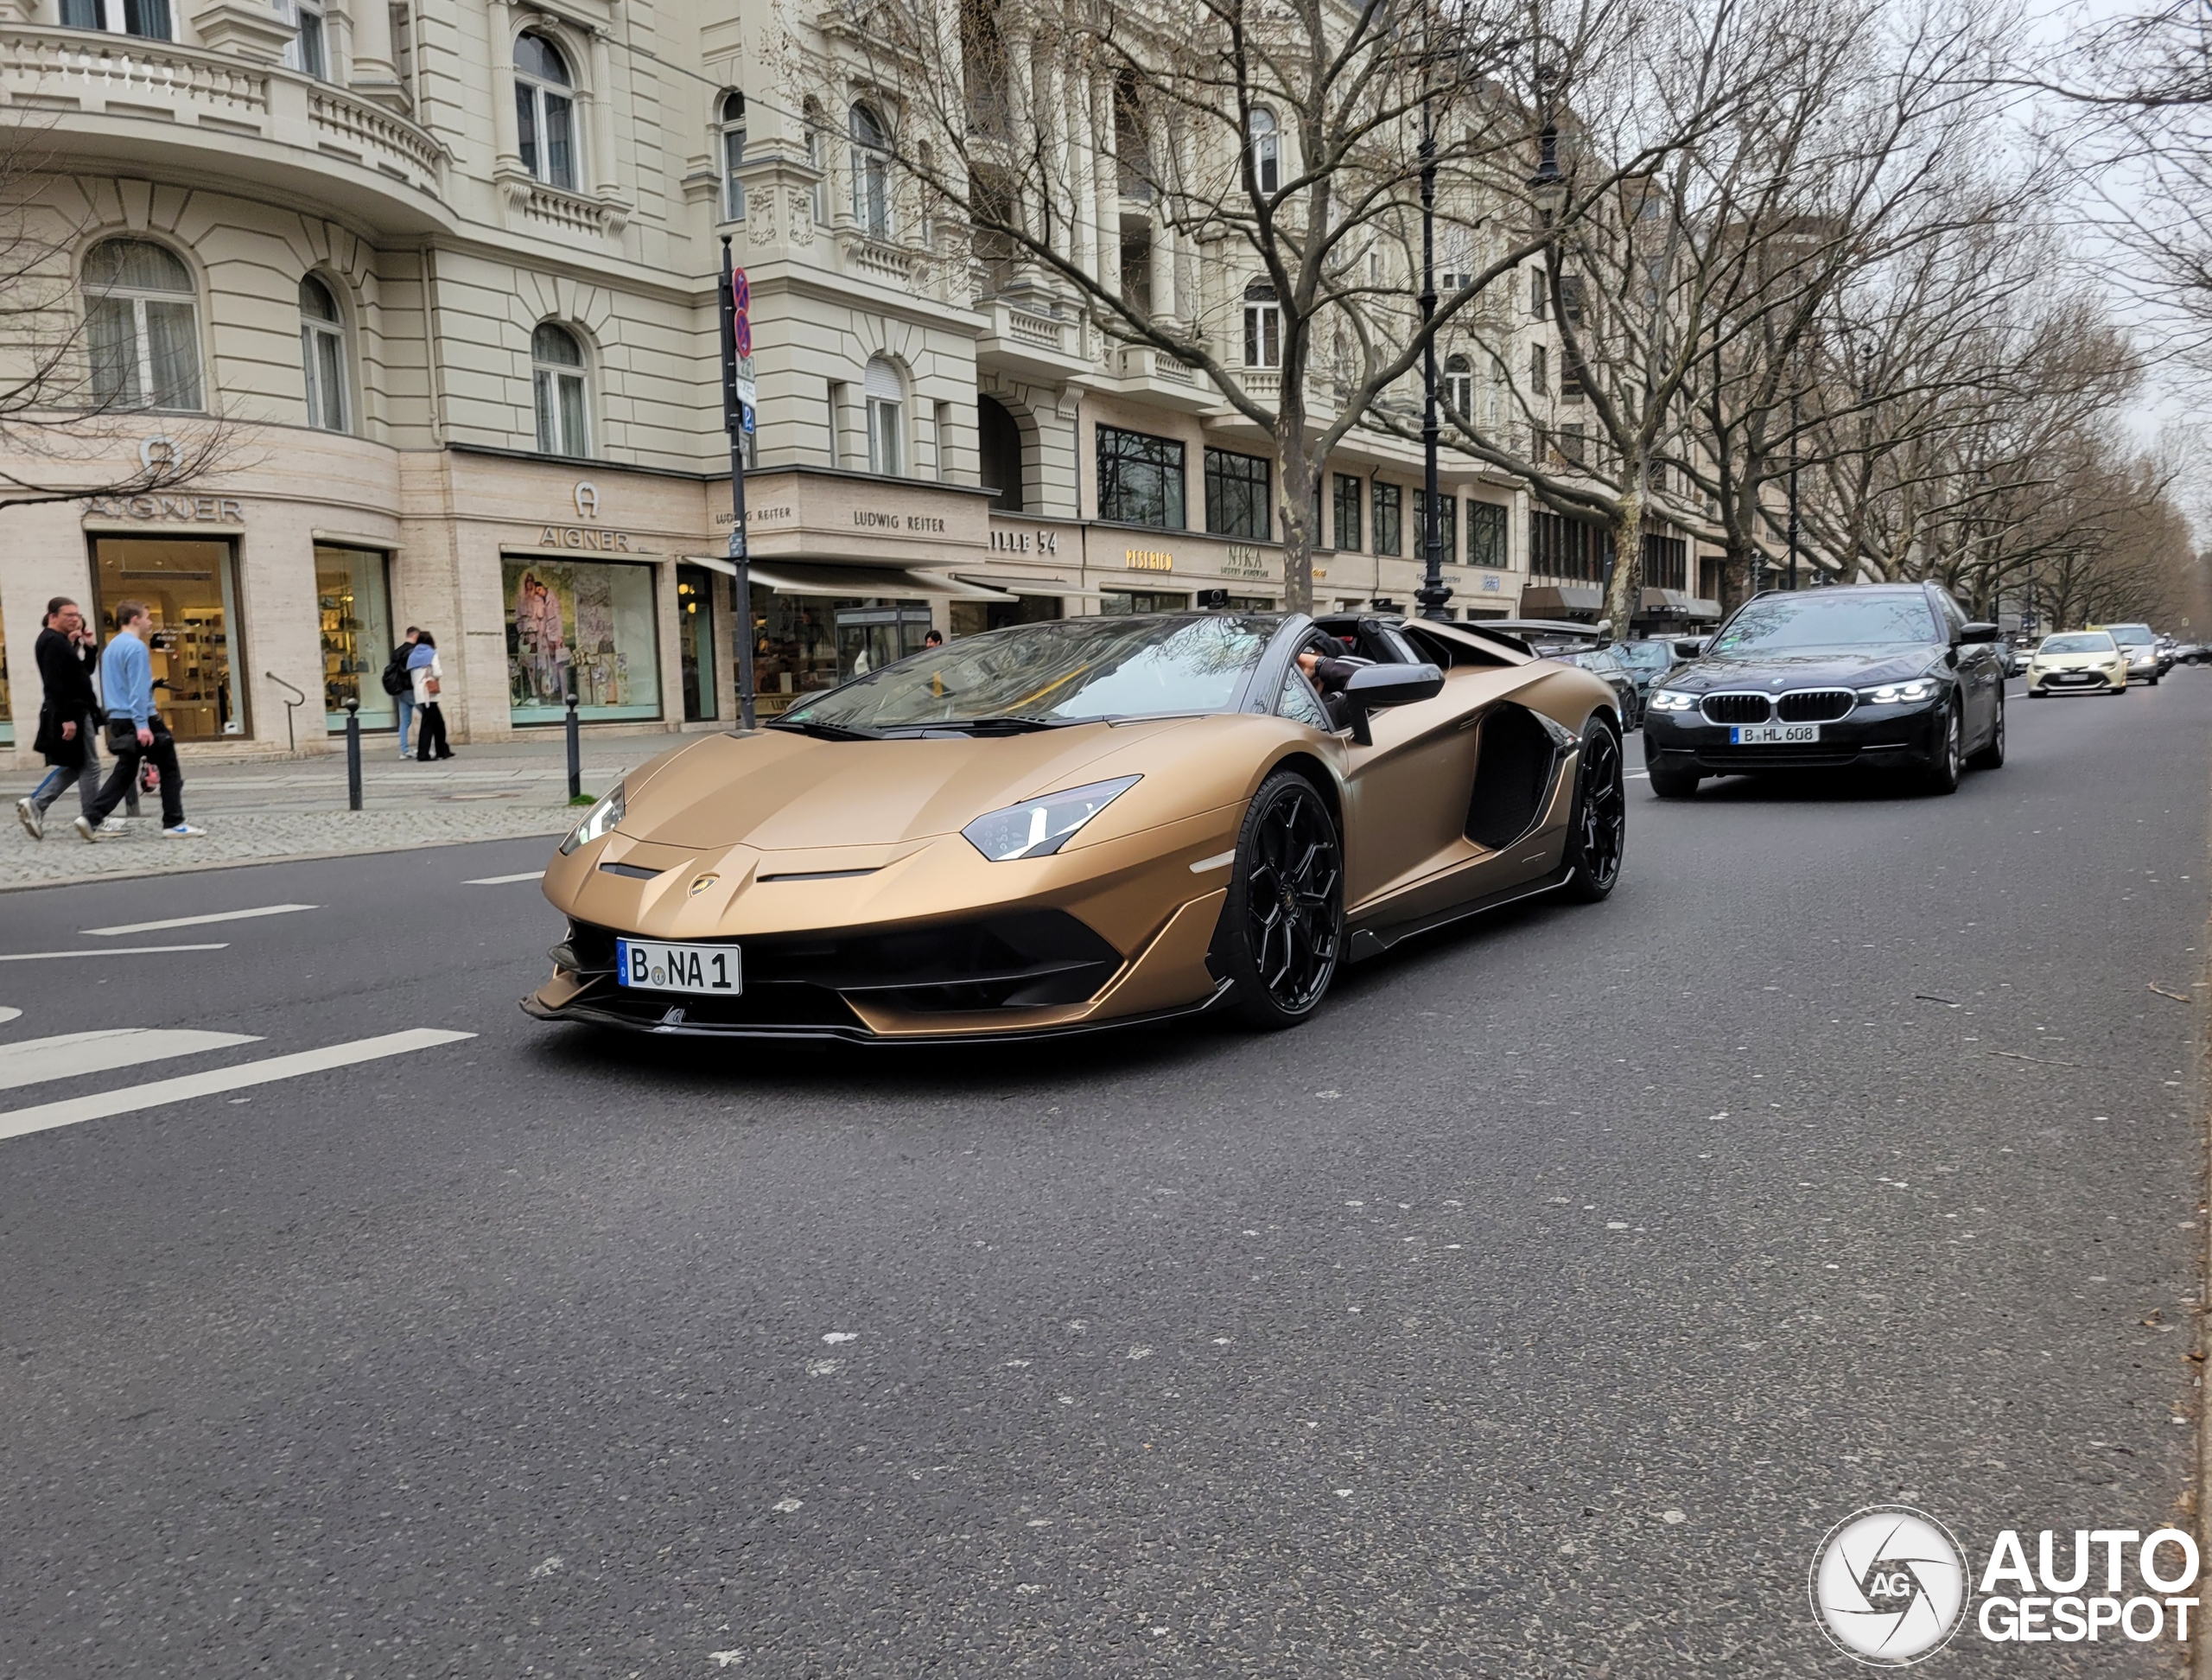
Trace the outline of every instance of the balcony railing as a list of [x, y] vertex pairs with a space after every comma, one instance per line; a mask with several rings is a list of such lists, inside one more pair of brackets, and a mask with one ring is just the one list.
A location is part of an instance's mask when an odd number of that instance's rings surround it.
[[334, 144], [353, 150], [367, 163], [396, 178], [411, 180], [437, 193], [445, 155], [442, 147], [429, 134], [386, 110], [334, 87], [319, 87], [309, 92], [309, 116], [323, 150]]

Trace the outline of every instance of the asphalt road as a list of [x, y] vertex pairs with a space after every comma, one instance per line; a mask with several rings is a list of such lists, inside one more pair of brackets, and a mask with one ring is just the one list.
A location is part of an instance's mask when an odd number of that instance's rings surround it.
[[[1851, 1672], [1808, 1620], [1807, 1565], [1827, 1527], [1860, 1505], [1903, 1500], [1942, 1517], [1980, 1562], [1999, 1528], [2156, 1528], [2183, 1511], [2191, 1473], [2202, 1170], [2196, 1028], [2203, 966], [2212, 673], [2181, 671], [2155, 691], [2013, 707], [2012, 763], [1943, 799], [1727, 783], [1683, 805], [1633, 794], [1626, 878], [1605, 907], [1536, 906], [1425, 940], [1353, 972], [1320, 1020], [1277, 1038], [1205, 1026], [1040, 1049], [885, 1055], [609, 1040], [530, 1022], [515, 1009], [558, 922], [530, 883], [463, 884], [539, 867], [543, 843], [511, 843], [0, 896], [0, 954], [211, 942], [223, 950], [0, 963], [0, 1041], [134, 1027], [256, 1034], [261, 1041], [0, 1091], [0, 1133], [22, 1109], [418, 1028], [475, 1037], [0, 1140], [0, 1672], [10, 1677], [467, 1676], [1779, 1676]], [[2178, 1649], [2107, 1639], [2024, 1652], [1962, 1637], [1926, 1673], [2177, 1674]], [[80, 930], [298, 901], [319, 909], [195, 927], [90, 937]]]

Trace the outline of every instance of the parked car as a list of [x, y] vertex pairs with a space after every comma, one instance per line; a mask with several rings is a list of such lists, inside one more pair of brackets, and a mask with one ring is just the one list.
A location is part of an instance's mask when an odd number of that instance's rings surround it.
[[2025, 640], [2002, 645], [2007, 678], [2023, 675], [2034, 652], [2034, 646], [2031, 643]]
[[2212, 650], [2202, 644], [2195, 643], [2177, 644], [2174, 652], [2177, 663], [2192, 665], [2203, 664], [2212, 659]]
[[1619, 644], [1562, 652], [1551, 656], [1590, 671], [1609, 683], [1618, 698], [1624, 729], [1632, 732], [1641, 728], [1645, 708], [1644, 691], [1635, 670], [1621, 656]]
[[1681, 659], [1675, 640], [1663, 638], [1641, 638], [1613, 644], [1612, 651], [1637, 679], [1640, 703], [1648, 704], [1650, 691], [1658, 680]]
[[2026, 695], [2030, 698], [2042, 698], [2058, 692], [2126, 693], [2130, 672], [2130, 659], [2109, 633], [2101, 629], [2055, 634], [2044, 639], [2028, 666]]
[[2161, 664], [2156, 633], [2145, 623], [2088, 625], [2088, 630], [2107, 632], [2128, 659], [2128, 681], [2155, 687], [2171, 661]]
[[1951, 594], [1936, 584], [1834, 586], [1808, 592], [1766, 591], [1744, 604], [1724, 623], [1702, 655], [1671, 671], [1655, 690], [1645, 719], [1645, 758], [1653, 793], [1663, 799], [1689, 798], [1705, 776], [1771, 771], [1869, 767], [1909, 773], [1930, 793], [1955, 792], [1963, 768], [2001, 766], [2005, 745], [2003, 671], [1995, 624], [1968, 621]]
[[1481, 620], [1477, 627], [1486, 633], [1503, 633], [1515, 638], [1541, 657], [1554, 657], [1560, 653], [1607, 646], [1611, 640], [1610, 622], [1590, 623], [1566, 620], [1503, 619]]
[[2160, 675], [2164, 675], [2177, 662], [2178, 645], [2175, 638], [2162, 633], [2157, 638]]

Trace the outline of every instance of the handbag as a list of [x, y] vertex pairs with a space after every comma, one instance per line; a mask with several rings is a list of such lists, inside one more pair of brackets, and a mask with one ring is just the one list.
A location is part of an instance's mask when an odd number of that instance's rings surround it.
[[106, 748], [111, 756], [119, 756], [128, 753], [137, 753], [139, 749], [136, 722], [129, 715], [108, 717], [105, 722], [104, 736]]
[[442, 691], [440, 679], [435, 676], [426, 677], [424, 683], [424, 690], [426, 697], [432, 699], [436, 698]]

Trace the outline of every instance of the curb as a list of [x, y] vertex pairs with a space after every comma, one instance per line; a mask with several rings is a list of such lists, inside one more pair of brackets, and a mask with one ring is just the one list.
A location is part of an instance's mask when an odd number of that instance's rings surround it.
[[43, 881], [0, 882], [0, 894], [64, 889], [165, 876], [309, 861], [324, 861], [352, 856], [382, 855], [402, 851], [442, 850], [451, 847], [504, 843], [560, 836], [572, 826], [563, 811], [557, 825], [544, 830], [512, 835], [457, 839], [425, 845], [420, 839], [214, 861], [181, 860], [179, 866]]

